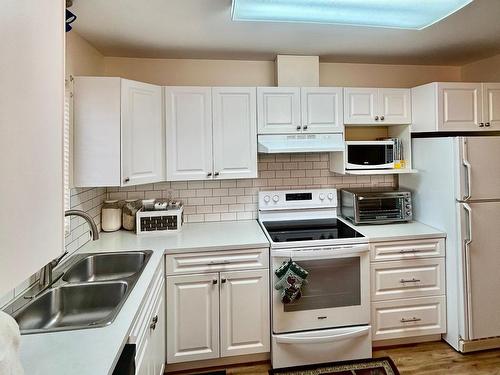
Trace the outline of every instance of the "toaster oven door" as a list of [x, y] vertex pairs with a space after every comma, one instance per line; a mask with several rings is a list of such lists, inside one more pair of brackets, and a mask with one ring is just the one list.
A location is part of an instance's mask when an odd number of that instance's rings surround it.
[[407, 221], [411, 215], [411, 204], [409, 199], [399, 195], [397, 196], [359, 196], [356, 201], [355, 220], [356, 223], [385, 223], [401, 221]]

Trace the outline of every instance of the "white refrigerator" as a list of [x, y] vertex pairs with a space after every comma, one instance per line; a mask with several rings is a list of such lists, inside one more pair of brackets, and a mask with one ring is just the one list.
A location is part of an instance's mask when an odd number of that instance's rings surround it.
[[500, 347], [500, 136], [472, 136], [470, 137], [445, 137], [417, 138], [412, 140], [412, 150], [413, 166], [419, 173], [400, 177], [400, 187], [409, 189], [413, 192], [414, 218], [422, 222], [447, 232], [446, 248], [447, 333], [442, 337], [456, 350], [464, 352], [495, 347]]

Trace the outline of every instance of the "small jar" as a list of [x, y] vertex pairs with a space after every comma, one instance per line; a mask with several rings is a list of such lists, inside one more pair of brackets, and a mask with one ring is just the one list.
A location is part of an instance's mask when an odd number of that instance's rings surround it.
[[115, 200], [106, 200], [102, 206], [101, 217], [101, 227], [103, 231], [108, 232], [116, 231], [120, 229], [122, 225], [122, 209], [119, 201]]
[[125, 205], [123, 207], [122, 219], [123, 229], [131, 231], [135, 230], [136, 219], [136, 215], [137, 211], [141, 208], [142, 204], [140, 200], [131, 199], [125, 201]]

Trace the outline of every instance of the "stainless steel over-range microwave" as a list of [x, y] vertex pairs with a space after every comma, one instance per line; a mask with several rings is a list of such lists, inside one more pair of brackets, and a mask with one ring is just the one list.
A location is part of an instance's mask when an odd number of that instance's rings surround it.
[[392, 190], [387, 188], [359, 188], [357, 189], [347, 189], [341, 190], [341, 195], [340, 199], [342, 215], [351, 221], [355, 224], [372, 223], [376, 223], [381, 224], [386, 223], [412, 221], [412, 207], [411, 192], [407, 191]]

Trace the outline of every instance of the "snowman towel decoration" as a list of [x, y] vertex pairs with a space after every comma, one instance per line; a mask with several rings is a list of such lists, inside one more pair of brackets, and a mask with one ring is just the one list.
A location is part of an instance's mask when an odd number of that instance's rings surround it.
[[277, 281], [275, 284], [275, 290], [281, 290], [281, 300], [283, 304], [288, 304], [299, 299], [301, 296], [301, 289], [307, 278], [308, 272], [290, 259], [287, 261], [274, 272], [277, 277]]

